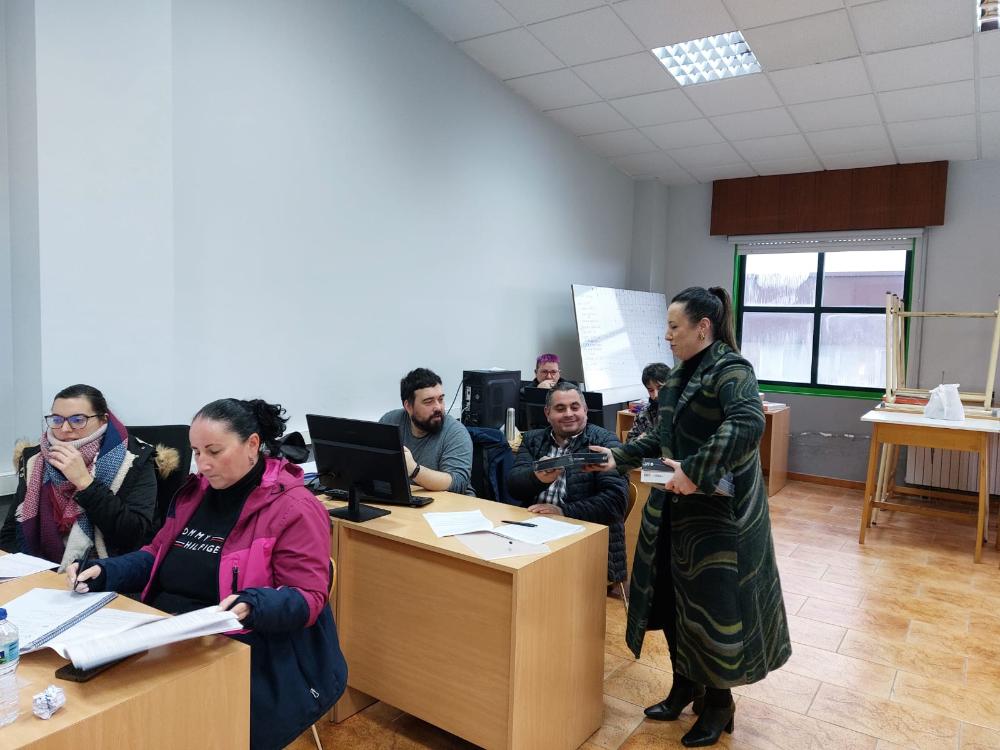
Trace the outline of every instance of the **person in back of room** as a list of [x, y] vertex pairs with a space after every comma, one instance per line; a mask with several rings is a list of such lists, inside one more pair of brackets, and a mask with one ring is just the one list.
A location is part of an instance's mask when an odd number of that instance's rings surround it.
[[558, 355], [551, 353], [544, 353], [537, 356], [534, 377], [530, 384], [531, 387], [550, 389], [559, 383], [566, 382], [561, 376], [560, 363]]
[[[0, 547], [7, 552], [25, 552], [60, 564], [60, 570], [84, 554], [102, 558], [138, 549], [151, 533], [156, 502], [155, 448], [133, 437], [109, 409], [101, 390], [79, 383], [56, 393], [50, 413], [44, 417], [46, 428], [37, 446], [18, 445], [13, 459], [19, 476], [15, 498], [0, 532]], [[172, 471], [179, 459], [175, 450], [160, 448], [159, 460], [164, 472]]]
[[658, 434], [659, 412], [658, 395], [660, 390], [669, 378], [670, 369], [666, 364], [657, 362], [649, 364], [642, 370], [641, 381], [649, 395], [649, 401], [636, 416], [634, 423], [626, 437], [626, 443], [636, 439], [646, 434]]
[[472, 493], [469, 486], [472, 463], [472, 441], [467, 430], [462, 424], [446, 413], [445, 396], [441, 378], [428, 368], [415, 368], [400, 381], [400, 395], [403, 408], [388, 412], [379, 419], [380, 423], [398, 426], [402, 442], [407, 472], [411, 482], [429, 491], [449, 491], [457, 493]]
[[576, 467], [535, 472], [532, 463], [539, 459], [588, 450], [589, 445], [599, 445], [616, 449], [622, 445], [610, 431], [587, 423], [587, 407], [582, 393], [576, 384], [565, 382], [556, 385], [547, 395], [544, 412], [550, 427], [525, 432], [508, 479], [508, 493], [534, 513], [572, 518], [609, 525], [608, 584], [615, 584], [626, 578], [626, 556], [624, 532], [624, 516], [627, 503], [627, 480], [614, 473], [586, 473]]
[[669, 305], [666, 338], [678, 364], [659, 393], [660, 417], [659, 430], [611, 450], [595, 445], [592, 450], [609, 453], [610, 464], [588, 470], [627, 472], [647, 458], [661, 458], [674, 472], [665, 487], [653, 489], [645, 506], [633, 563], [625, 641], [638, 659], [647, 630], [663, 629], [674, 675], [668, 696], [645, 710], [647, 718], [673, 722], [690, 703], [699, 717], [680, 741], [686, 748], [714, 745], [724, 732], [733, 733], [736, 707], [730, 688], [760, 681], [787, 661], [792, 651], [772, 539], [767, 496], [760, 465], [759, 443], [766, 423], [752, 365], [740, 355], [733, 329], [731, 300], [725, 289], [690, 287], [674, 297]]
[[232, 610], [246, 629], [228, 635], [251, 646], [251, 749], [268, 750], [285, 747], [333, 706], [345, 688], [347, 671], [328, 600], [331, 583], [330, 520], [325, 509], [303, 485], [301, 467], [274, 456], [285, 422], [282, 407], [259, 400], [245, 401], [230, 398], [211, 402], [196, 414], [190, 429], [190, 442], [199, 471], [177, 493], [163, 527], [147, 547], [127, 555], [85, 564], [81, 573], [74, 562], [66, 569], [71, 589], [79, 592], [96, 591], [141, 592], [142, 601], [170, 613], [182, 613], [214, 605]]

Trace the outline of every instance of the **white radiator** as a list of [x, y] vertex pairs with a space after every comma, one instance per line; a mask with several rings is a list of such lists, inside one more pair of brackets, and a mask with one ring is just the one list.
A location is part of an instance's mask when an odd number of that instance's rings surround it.
[[[905, 478], [906, 483], [942, 488], [978, 492], [978, 455], [973, 453], [911, 446], [907, 448]], [[1000, 442], [995, 434], [990, 437], [989, 458], [989, 490], [991, 494], [1000, 494]]]

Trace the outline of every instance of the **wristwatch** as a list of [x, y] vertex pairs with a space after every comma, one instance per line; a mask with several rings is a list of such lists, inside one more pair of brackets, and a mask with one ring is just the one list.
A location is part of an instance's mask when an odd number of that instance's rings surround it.
[[414, 469], [409, 475], [409, 480], [414, 480], [417, 476], [421, 469], [421, 465], [417, 464]]

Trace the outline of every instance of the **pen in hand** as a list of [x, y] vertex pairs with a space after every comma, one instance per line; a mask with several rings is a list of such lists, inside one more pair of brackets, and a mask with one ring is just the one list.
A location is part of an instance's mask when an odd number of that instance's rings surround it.
[[500, 522], [502, 523], [509, 524], [527, 527], [533, 527], [531, 528], [537, 527], [537, 524], [528, 522], [518, 521], [504, 520]]

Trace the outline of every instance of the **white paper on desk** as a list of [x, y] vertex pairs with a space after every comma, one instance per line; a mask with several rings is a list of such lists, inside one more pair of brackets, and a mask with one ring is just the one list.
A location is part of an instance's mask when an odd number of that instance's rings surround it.
[[479, 510], [463, 512], [427, 512], [422, 514], [436, 535], [442, 537], [479, 531], [488, 531], [493, 529], [493, 523]]
[[493, 529], [493, 533], [511, 539], [529, 544], [543, 544], [584, 531], [584, 526], [555, 520], [543, 515], [538, 515], [531, 518], [530, 523], [536, 524], [533, 528], [519, 525], [503, 524]]
[[193, 638], [241, 629], [241, 624], [232, 611], [220, 611], [215, 605], [172, 617], [167, 617], [115, 634], [102, 636], [93, 640], [75, 641], [64, 646], [62, 655], [71, 660], [75, 667], [85, 670], [153, 648]]
[[56, 568], [59, 564], [21, 552], [0, 556], [0, 579], [15, 579], [39, 572]]
[[136, 627], [158, 620], [164, 619], [167, 615], [135, 612], [104, 608], [64, 631], [44, 646], [51, 648], [64, 658], [69, 658], [66, 653], [66, 647], [76, 642], [92, 640], [105, 636], [114, 636]]
[[544, 544], [531, 544], [506, 538], [487, 531], [481, 531], [458, 535], [455, 537], [479, 557], [486, 560], [493, 560], [510, 557], [543, 554], [550, 552], [550, 548]]

